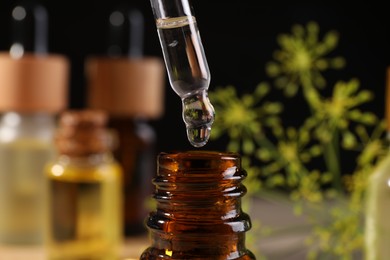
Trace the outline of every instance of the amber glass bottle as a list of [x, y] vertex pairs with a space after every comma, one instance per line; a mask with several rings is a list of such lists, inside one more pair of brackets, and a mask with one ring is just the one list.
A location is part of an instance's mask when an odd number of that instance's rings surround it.
[[251, 226], [250, 217], [241, 210], [241, 197], [246, 193], [246, 189], [241, 182], [247, 174], [242, 168], [239, 154], [202, 151], [190, 151], [181, 153], [161, 153], [158, 158], [158, 172], [154, 182], [156, 189], [154, 197], [157, 202], [157, 210], [151, 213], [146, 221], [150, 234], [152, 245], [144, 251], [140, 258], [142, 260], [163, 259], [255, 259], [254, 255], [245, 247], [245, 232], [249, 230]]
[[122, 169], [113, 157], [111, 152], [113, 141], [112, 136], [106, 127], [107, 116], [103, 112], [92, 110], [83, 110], [81, 111], [67, 111], [60, 117], [59, 129], [55, 139], [59, 154], [57, 159], [47, 166], [46, 175], [48, 179], [47, 227], [46, 242], [48, 259], [53, 260], [57, 259], [66, 260], [82, 259], [111, 260], [118, 259], [120, 246], [122, 241], [122, 197], [121, 193], [122, 183]]

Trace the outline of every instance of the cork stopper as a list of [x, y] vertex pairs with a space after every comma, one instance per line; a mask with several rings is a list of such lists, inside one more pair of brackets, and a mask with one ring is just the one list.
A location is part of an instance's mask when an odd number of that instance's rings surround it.
[[17, 59], [10, 56], [10, 54], [3, 52], [0, 56], [0, 111], [37, 112], [45, 112], [56, 113], [64, 109], [67, 105], [67, 92], [69, 64], [67, 59], [60, 55], [40, 55], [26, 54]]
[[386, 110], [385, 114], [386, 114], [387, 127], [387, 131], [390, 131], [390, 67], [388, 67], [387, 70], [387, 78], [386, 83], [387, 81], [386, 96]]
[[113, 145], [113, 137], [106, 127], [108, 116], [104, 111], [98, 110], [84, 109], [86, 110], [69, 110], [62, 113], [59, 120], [59, 128], [55, 140], [59, 153], [74, 156], [83, 156], [105, 152], [111, 150]]
[[96, 58], [89, 58], [86, 62], [86, 74], [88, 85], [88, 107], [96, 109], [102, 109], [107, 111], [114, 116], [121, 116], [140, 117], [152, 119], [160, 117], [163, 113], [163, 98], [164, 96], [163, 89], [165, 82], [164, 77], [165, 75], [163, 62], [159, 59], [154, 57], [136, 59], [122, 58]]

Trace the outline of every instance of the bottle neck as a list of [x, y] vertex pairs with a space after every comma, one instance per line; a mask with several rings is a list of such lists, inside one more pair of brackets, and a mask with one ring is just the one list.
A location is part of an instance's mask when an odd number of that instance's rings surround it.
[[[250, 217], [241, 210], [241, 197], [245, 195], [246, 189], [241, 183], [246, 176], [246, 172], [241, 169], [240, 160], [235, 154], [222, 154], [210, 152], [188, 152], [179, 154], [160, 154], [158, 172], [153, 182], [156, 186], [154, 197], [157, 202], [157, 210], [151, 214], [147, 221], [152, 240], [152, 247], [162, 251], [170, 251], [180, 255], [182, 259], [194, 258], [199, 259], [236, 259], [249, 253], [245, 248], [245, 232], [249, 230], [251, 226]], [[197, 250], [193, 251], [195, 245], [197, 246]]]
[[75, 127], [73, 126], [63, 126], [59, 128], [55, 137], [55, 141], [57, 149], [59, 154], [66, 155], [72, 158], [82, 158], [95, 157], [101, 154], [107, 153], [111, 153], [116, 143], [115, 133], [107, 128], [101, 126], [97, 127], [89, 125]]

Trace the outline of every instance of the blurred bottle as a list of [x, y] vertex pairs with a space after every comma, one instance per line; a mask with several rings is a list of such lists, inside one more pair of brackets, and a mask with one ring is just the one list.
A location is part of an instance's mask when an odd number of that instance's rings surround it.
[[46, 241], [48, 259], [59, 259], [64, 260], [69, 259], [118, 259], [122, 238], [122, 197], [121, 193], [122, 177], [122, 169], [112, 155], [114, 140], [112, 133], [106, 127], [107, 116], [104, 112], [95, 110], [83, 110], [79, 111], [65, 111], [60, 118], [59, 128], [55, 138], [58, 155], [55, 161], [49, 164], [46, 169], [46, 175], [48, 179], [48, 197], [47, 212], [48, 216]]
[[[365, 260], [371, 260], [390, 259], [390, 220], [389, 222], [390, 214], [390, 152], [379, 164], [370, 176], [368, 182], [366, 197], [365, 232]], [[387, 127], [388, 135], [390, 132], [390, 67], [387, 74], [387, 90], [386, 111]]]
[[153, 188], [151, 181], [155, 174], [156, 140], [155, 130], [149, 124], [148, 120], [159, 118], [163, 112], [163, 87], [165, 83], [163, 63], [161, 59], [153, 57], [143, 57], [143, 25], [144, 19], [142, 14], [138, 9], [127, 7], [116, 8], [109, 16], [109, 45], [106, 56], [100, 57], [91, 57], [86, 60], [86, 74], [88, 85], [88, 107], [102, 109], [108, 112], [110, 116], [109, 126], [118, 132], [119, 146], [113, 153], [124, 169], [124, 235], [129, 236], [146, 232], [144, 225], [144, 220], [149, 210], [145, 204], [152, 194]]
[[12, 11], [12, 19], [14, 38], [9, 52], [0, 52], [0, 195], [0, 243], [25, 244], [34, 244], [41, 243], [43, 238], [44, 214], [44, 176], [43, 172], [44, 166], [54, 155], [52, 139], [56, 124], [56, 114], [65, 108], [67, 103], [68, 61], [64, 56], [47, 54], [47, 11], [42, 5], [32, 4], [16, 5]]

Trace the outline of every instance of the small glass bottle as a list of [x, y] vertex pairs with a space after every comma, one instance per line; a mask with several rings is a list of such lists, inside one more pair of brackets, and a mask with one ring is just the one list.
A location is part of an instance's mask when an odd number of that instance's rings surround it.
[[109, 115], [109, 127], [116, 130], [118, 137], [118, 146], [114, 151], [114, 156], [122, 166], [124, 171], [123, 193], [124, 201], [124, 235], [129, 237], [141, 234], [147, 231], [143, 223], [149, 211], [145, 204], [154, 190], [151, 181], [155, 175], [156, 141], [156, 133], [149, 121], [161, 118], [163, 111], [164, 89], [165, 82], [163, 61], [159, 58], [143, 56], [143, 29], [144, 18], [142, 12], [135, 7], [127, 6], [119, 6], [110, 13], [109, 20], [109, 44], [106, 55], [99, 57], [88, 57], [85, 63], [85, 68], [87, 83], [87, 104], [89, 108], [106, 110]]
[[[390, 220], [389, 222], [390, 214], [390, 152], [379, 164], [370, 176], [368, 182], [366, 195], [365, 228], [365, 260], [373, 260], [390, 259]], [[388, 69], [387, 103], [386, 104], [387, 129], [389, 137], [390, 131], [390, 69]]]
[[246, 192], [246, 188], [241, 182], [247, 174], [241, 167], [240, 155], [233, 153], [223, 153], [207, 151], [191, 151], [179, 153], [161, 153], [158, 158], [158, 172], [154, 182], [156, 189], [154, 197], [157, 202], [157, 210], [152, 212], [146, 222], [150, 233], [152, 245], [141, 254], [141, 260], [174, 259], [255, 259], [254, 255], [245, 247], [245, 233], [251, 228], [250, 217], [241, 210], [241, 198]]
[[117, 259], [122, 239], [122, 199], [121, 195], [122, 185], [122, 169], [113, 157], [111, 151], [113, 147], [113, 136], [106, 127], [107, 115], [99, 110], [76, 110], [63, 113], [60, 119], [58, 132], [55, 139], [58, 152], [58, 158], [47, 166], [46, 171], [48, 182], [47, 226], [46, 241], [47, 255], [50, 260], [59, 259], [63, 260], [70, 259]]
[[[0, 243], [9, 244], [39, 244], [43, 242], [44, 210], [44, 165], [54, 157], [54, 146], [52, 141], [56, 125], [56, 117], [59, 112], [66, 108], [69, 63], [66, 57], [47, 53], [46, 31], [47, 15], [46, 10], [43, 6], [30, 3], [31, 5], [18, 5], [13, 8], [12, 15], [15, 37], [9, 52], [0, 52]], [[31, 31], [31, 26], [35, 26], [35, 39], [30, 39]], [[36, 44], [27, 44], [32, 42]]]

